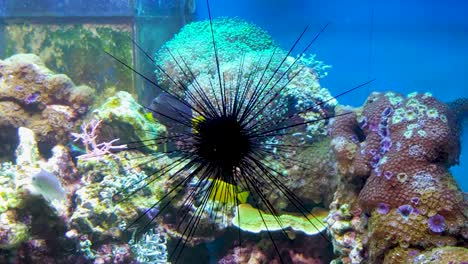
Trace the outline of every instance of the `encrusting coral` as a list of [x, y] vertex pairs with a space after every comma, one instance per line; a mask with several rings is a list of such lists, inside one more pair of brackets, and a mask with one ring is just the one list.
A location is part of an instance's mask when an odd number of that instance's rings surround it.
[[359, 193], [359, 206], [363, 211], [371, 214], [368, 227], [369, 233], [369, 261], [381, 261], [387, 249], [399, 244], [403, 248], [414, 246], [426, 248], [455, 245], [459, 241], [467, 238], [467, 204], [460, 189], [448, 170], [450, 166], [457, 163], [460, 150], [458, 127], [455, 123], [456, 118], [447, 105], [438, 101], [428, 93], [422, 94], [413, 93], [406, 97], [390, 93], [373, 93], [368, 99], [362, 109], [345, 109], [341, 111], [351, 113], [336, 118], [331, 127], [332, 145], [337, 156], [339, 172], [345, 177], [360, 182], [359, 178], [366, 181]]
[[391, 250], [386, 256], [384, 260], [383, 264], [404, 264], [408, 263], [421, 264], [462, 264], [467, 263], [468, 257], [468, 248], [446, 246], [433, 249], [423, 253], [418, 249], [397, 247], [397, 248]]
[[290, 228], [296, 231], [304, 232], [305, 234], [312, 235], [317, 234], [325, 230], [325, 224], [323, 220], [328, 214], [327, 210], [319, 208], [315, 208], [307, 218], [301, 215], [283, 214], [285, 215], [274, 216], [255, 208], [248, 204], [241, 204], [235, 210], [236, 214], [232, 219], [233, 225], [245, 231], [256, 233], [263, 231], [275, 231]]

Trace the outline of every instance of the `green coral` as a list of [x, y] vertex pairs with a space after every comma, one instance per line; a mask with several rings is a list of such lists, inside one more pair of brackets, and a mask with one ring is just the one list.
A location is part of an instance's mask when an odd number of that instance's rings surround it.
[[[195, 78], [202, 72], [207, 72], [214, 73], [215, 69], [214, 65], [215, 61], [213, 47], [212, 37], [209, 20], [190, 23], [183, 27], [179, 33], [171, 40], [166, 43], [156, 54], [156, 77], [157, 81], [167, 87], [173, 85], [172, 80], [179, 81], [187, 81], [192, 78], [187, 77], [177, 64], [183, 65], [183, 68], [190, 68]], [[277, 46], [267, 32], [260, 28], [239, 18], [219, 18], [212, 20], [219, 62], [222, 67], [224, 64], [239, 60], [239, 55], [255, 52], [267, 51], [270, 53]], [[170, 79], [160, 68], [171, 74]], [[177, 62], [171, 57], [174, 56]], [[271, 54], [265, 54], [267, 57]], [[237, 67], [240, 65], [236, 62]]]
[[[12, 221], [1, 219], [0, 222], [0, 231], [5, 235], [1, 237], [0, 244], [0, 248], [5, 249], [9, 249], [17, 247], [22, 243], [29, 239], [29, 228], [25, 224], [11, 220]], [[7, 214], [2, 215], [4, 218]]]
[[0, 214], [10, 209], [15, 208], [20, 204], [20, 198], [16, 192], [15, 175], [16, 171], [13, 164], [9, 163], [0, 164]]

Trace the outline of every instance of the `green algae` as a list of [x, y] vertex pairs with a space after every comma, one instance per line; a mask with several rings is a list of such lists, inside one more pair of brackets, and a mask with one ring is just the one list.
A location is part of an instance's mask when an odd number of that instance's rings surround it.
[[63, 72], [78, 84], [85, 84], [102, 92], [106, 87], [116, 86], [118, 90], [124, 90], [134, 93], [133, 74], [125, 68], [117, 61], [108, 56], [104, 51], [108, 51], [115, 56], [122, 59], [127, 64], [132, 65], [133, 55], [132, 43], [129, 39], [132, 33], [131, 25], [119, 24], [114, 25], [108, 24], [33, 24], [25, 23], [23, 24], [9, 24], [5, 26], [6, 41], [5, 52], [6, 57], [19, 53], [33, 53], [39, 56], [49, 68], [56, 72]]

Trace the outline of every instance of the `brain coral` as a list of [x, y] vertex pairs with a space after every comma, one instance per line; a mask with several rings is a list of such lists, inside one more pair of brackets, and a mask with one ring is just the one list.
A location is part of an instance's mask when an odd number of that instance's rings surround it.
[[[398, 244], [403, 247], [414, 245], [429, 247], [454, 244], [464, 233], [466, 237], [467, 221], [466, 202], [461, 191], [448, 170], [450, 166], [457, 163], [460, 151], [459, 134], [456, 118], [447, 105], [438, 101], [429, 94], [411, 94], [406, 97], [390, 92], [384, 94], [375, 92], [369, 97], [362, 109], [355, 110], [350, 114], [338, 117], [331, 127], [332, 142], [338, 161], [338, 167], [341, 173], [349, 177], [368, 177], [359, 195], [359, 203], [364, 211], [371, 213], [369, 225], [370, 237], [370, 256], [375, 262], [388, 247]], [[375, 210], [383, 207], [388, 210]]]

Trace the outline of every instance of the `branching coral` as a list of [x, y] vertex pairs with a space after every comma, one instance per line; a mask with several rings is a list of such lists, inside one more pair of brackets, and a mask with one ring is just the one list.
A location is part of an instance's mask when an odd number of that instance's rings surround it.
[[142, 263], [155, 264], [166, 264], [168, 255], [166, 243], [166, 237], [164, 233], [156, 228], [152, 228], [141, 237], [141, 238], [136, 241], [134, 236], [129, 242], [132, 252], [136, 255], [136, 260]]
[[86, 154], [81, 155], [76, 158], [81, 159], [92, 159], [99, 160], [103, 159], [105, 155], [112, 154], [112, 151], [121, 150], [128, 148], [125, 144], [116, 146], [112, 144], [120, 139], [114, 139], [108, 142], [97, 143], [96, 140], [98, 136], [96, 133], [99, 126], [102, 121], [94, 119], [87, 123], [83, 123], [81, 127], [82, 133], [70, 133], [75, 139], [74, 141], [80, 140], [84, 145], [86, 150]]

